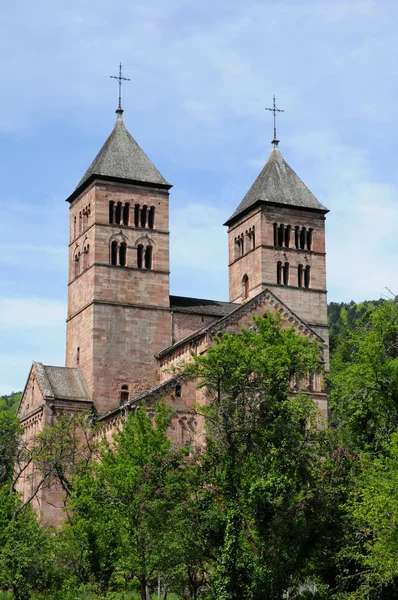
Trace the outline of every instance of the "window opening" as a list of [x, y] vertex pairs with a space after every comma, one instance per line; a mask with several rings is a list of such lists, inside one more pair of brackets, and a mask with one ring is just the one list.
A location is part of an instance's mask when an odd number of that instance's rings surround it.
[[118, 242], [115, 240], [113, 240], [111, 246], [111, 264], [113, 265], [117, 265], [117, 260], [118, 246]]
[[273, 224], [274, 234], [274, 246], [277, 247], [278, 243], [278, 227], [277, 223], [275, 223]]
[[77, 347], [76, 356], [76, 362], [77, 366], [79, 366], [80, 360], [80, 347]]
[[76, 237], [76, 216], [74, 216], [73, 227], [73, 239], [77, 238]]
[[242, 294], [244, 299], [247, 299], [249, 295], [249, 280], [247, 275], [244, 275], [242, 279]]
[[87, 269], [88, 267], [89, 248], [89, 244], [86, 244], [88, 245], [84, 248], [83, 261], [83, 269]]
[[310, 228], [308, 231], [307, 236], [307, 248], [310, 252], [312, 248], [312, 243], [313, 229]]
[[151, 269], [152, 267], [152, 246], [147, 246], [145, 253], [145, 268], [147, 269]]
[[283, 246], [284, 238], [284, 225], [282, 224], [279, 225], [278, 234], [278, 246]]
[[289, 283], [289, 263], [286, 262], [284, 265], [283, 270], [283, 281], [284, 285], [288, 285]]
[[74, 276], [76, 277], [79, 275], [80, 271], [80, 253], [76, 253], [75, 255], [74, 264]]
[[305, 243], [306, 241], [306, 229], [304, 226], [301, 230], [300, 237], [300, 247], [301, 249], [305, 249], [306, 245]]
[[154, 228], [155, 214], [155, 208], [156, 207], [152, 206], [149, 211], [148, 218], [148, 227], [152, 229]]
[[281, 261], [278, 261], [277, 266], [277, 283], [279, 286], [282, 282], [282, 265]]
[[119, 265], [123, 267], [127, 266], [126, 265], [126, 264], [127, 244], [124, 242], [120, 244], [119, 255]]
[[300, 241], [299, 228], [297, 225], [295, 228], [295, 245], [296, 249], [299, 249], [300, 245]]
[[137, 203], [134, 207], [134, 223], [135, 227], [139, 227], [139, 220], [140, 214], [139, 216], [140, 211], [140, 207]]
[[182, 386], [179, 384], [177, 384], [175, 388], [175, 396], [179, 398], [181, 397], [182, 393]]
[[143, 266], [143, 256], [144, 248], [142, 244], [140, 244], [137, 248], [137, 266], [140, 270]]
[[285, 229], [285, 245], [288, 249], [290, 245], [290, 239], [291, 227], [289, 224]]
[[115, 222], [116, 224], [120, 224], [121, 223], [122, 209], [122, 203], [120, 202], [118, 202], [116, 206], [115, 215]]
[[109, 204], [109, 223], [112, 224], [113, 224], [114, 218], [114, 201], [110, 201]]
[[298, 287], [303, 287], [303, 266], [304, 265], [300, 264], [298, 266]]
[[130, 225], [129, 224], [129, 219], [130, 205], [131, 204], [127, 203], [124, 205], [123, 212], [123, 224], [126, 226]]
[[147, 217], [147, 207], [145, 206], [143, 206], [141, 210], [141, 227], [145, 228], [146, 227]]
[[128, 401], [129, 397], [128, 385], [125, 384], [121, 386], [120, 397], [120, 402], [122, 403]]
[[82, 214], [80, 211], [79, 216], [79, 233], [82, 233]]
[[255, 228], [253, 227], [251, 238], [252, 249], [254, 250], [255, 248]]
[[310, 273], [311, 269], [309, 265], [307, 265], [305, 269], [305, 278], [304, 276], [305, 282], [305, 287], [308, 288], [310, 287]]

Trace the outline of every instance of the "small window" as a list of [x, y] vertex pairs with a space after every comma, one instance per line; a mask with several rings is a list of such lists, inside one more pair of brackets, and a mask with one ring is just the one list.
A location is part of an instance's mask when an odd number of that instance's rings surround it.
[[182, 386], [179, 384], [177, 384], [175, 388], [175, 396], [178, 398], [180, 398], [182, 394]]
[[128, 245], [124, 242], [120, 244], [119, 255], [119, 265], [123, 267], [127, 266], [126, 265], [127, 246]]
[[146, 227], [147, 217], [147, 207], [145, 206], [144, 205], [141, 209], [141, 227], [144, 228]]
[[137, 248], [137, 266], [140, 270], [143, 266], [143, 262], [144, 248], [142, 244], [139, 244]]
[[128, 385], [125, 384], [121, 386], [120, 397], [120, 403], [123, 403], [128, 401], [129, 397], [129, 390]]
[[129, 224], [129, 220], [130, 204], [128, 203], [126, 203], [123, 208], [123, 224], [126, 226], [130, 225]]
[[140, 207], [137, 203], [134, 207], [134, 223], [135, 227], [139, 227], [140, 217]]
[[303, 266], [304, 265], [300, 264], [298, 266], [298, 287], [303, 287]]
[[282, 224], [279, 225], [278, 234], [278, 246], [281, 247], [283, 246], [284, 242], [284, 225]]
[[277, 223], [275, 223], [273, 224], [274, 236], [274, 246], [277, 247], [278, 245], [278, 227]]
[[113, 224], [114, 220], [114, 201], [110, 201], [109, 204], [109, 223], [112, 224]]
[[304, 278], [305, 287], [308, 288], [310, 287], [310, 275], [311, 269], [309, 265], [307, 265], [305, 269], [305, 273]]
[[78, 252], [76, 252], [74, 259], [74, 276], [77, 277], [80, 273], [80, 253]]
[[285, 243], [285, 247], [288, 248], [290, 247], [290, 237], [291, 227], [289, 224], [285, 229], [285, 237], [284, 241]]
[[304, 226], [301, 230], [300, 237], [300, 249], [305, 249], [306, 247], [306, 229]]
[[115, 213], [115, 222], [116, 224], [120, 224], [121, 223], [122, 213], [122, 203], [120, 202], [118, 202], [116, 206]]
[[288, 285], [289, 283], [289, 263], [286, 262], [284, 265], [283, 272], [283, 281], [284, 285]]
[[249, 279], [247, 275], [244, 275], [242, 279], [242, 295], [244, 299], [247, 299], [249, 295]]
[[79, 366], [80, 360], [80, 347], [77, 347], [76, 356], [76, 365]]
[[152, 206], [149, 211], [148, 218], [148, 227], [152, 229], [154, 228], [155, 216], [155, 208], [156, 207]]
[[118, 243], [115, 239], [111, 244], [111, 265], [117, 265], [118, 251]]
[[280, 285], [281, 285], [282, 281], [282, 265], [281, 261], [278, 261], [277, 266], [277, 284]]
[[83, 269], [87, 269], [89, 264], [89, 244], [87, 244], [84, 249], [83, 260]]
[[311, 251], [312, 249], [312, 241], [313, 229], [310, 228], [307, 233], [307, 250]]
[[74, 216], [73, 227], [73, 239], [77, 238], [76, 237], [76, 216]]
[[300, 241], [299, 226], [296, 226], [295, 229], [295, 245], [296, 249], [299, 249], [300, 247]]
[[152, 267], [152, 246], [147, 246], [146, 250], [145, 251], [145, 268], [147, 269], [151, 269]]

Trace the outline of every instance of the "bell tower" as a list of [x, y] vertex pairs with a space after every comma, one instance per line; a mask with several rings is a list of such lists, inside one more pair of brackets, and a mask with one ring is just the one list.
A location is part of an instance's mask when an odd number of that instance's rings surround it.
[[[279, 149], [279, 143], [274, 134], [273, 148], [265, 166], [233, 214], [225, 224], [228, 228], [230, 302], [245, 302], [267, 287], [318, 334], [328, 344], [325, 232], [325, 216], [328, 211], [315, 197], [286, 162]], [[325, 351], [325, 363], [328, 368], [328, 355]]]
[[67, 200], [70, 204], [69, 274], [66, 358], [66, 367], [79, 367], [85, 378], [98, 412], [102, 414], [114, 408], [131, 396], [158, 383], [158, 370], [154, 355], [171, 343], [171, 324], [169, 294], [169, 190], [170, 186], [126, 129], [123, 120], [123, 111], [119, 102], [115, 125], [110, 135], [75, 190]]

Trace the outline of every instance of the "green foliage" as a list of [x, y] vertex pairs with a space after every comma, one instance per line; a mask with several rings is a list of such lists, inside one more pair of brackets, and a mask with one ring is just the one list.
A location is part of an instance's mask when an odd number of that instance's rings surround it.
[[13, 391], [10, 395], [6, 395], [0, 396], [0, 413], [5, 412], [9, 412], [15, 414], [18, 408], [20, 400], [22, 396], [22, 392], [13, 393]]

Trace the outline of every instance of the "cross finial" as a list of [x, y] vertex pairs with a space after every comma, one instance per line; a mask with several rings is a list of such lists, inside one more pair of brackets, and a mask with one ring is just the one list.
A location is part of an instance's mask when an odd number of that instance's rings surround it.
[[276, 132], [276, 113], [279, 112], [284, 112], [284, 110], [276, 107], [275, 94], [273, 97], [273, 106], [272, 108], [268, 108], [264, 109], [267, 110], [273, 113], [274, 125], [274, 137], [272, 141], [272, 145], [273, 143], [276, 148], [280, 140], [277, 139]]
[[118, 108], [115, 112], [122, 114], [123, 110], [121, 106], [121, 91], [122, 81], [130, 81], [130, 79], [123, 76], [122, 73], [122, 65], [120, 62], [119, 69], [119, 75], [117, 76], [111, 76], [109, 77], [115, 79], [118, 81], [119, 87], [119, 91]]

